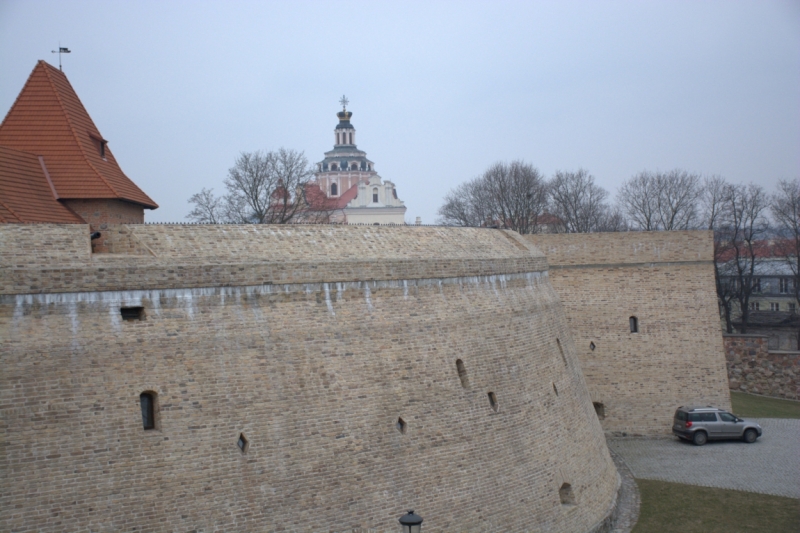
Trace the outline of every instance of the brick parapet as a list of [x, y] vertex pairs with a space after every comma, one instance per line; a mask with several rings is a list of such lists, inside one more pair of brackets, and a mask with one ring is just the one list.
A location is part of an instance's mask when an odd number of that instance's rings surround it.
[[740, 391], [787, 399], [800, 399], [800, 351], [769, 351], [768, 346], [769, 337], [761, 335], [733, 334], [725, 334], [724, 341], [730, 390]]
[[39, 225], [33, 228], [16, 225], [0, 226], [0, 240], [8, 251], [0, 261], [0, 294], [130, 290], [266, 284], [335, 282], [339, 281], [447, 278], [547, 271], [547, 263], [543, 255], [515, 234], [497, 230], [454, 228], [313, 226], [299, 228], [266, 226], [118, 226], [107, 229], [107, 247], [114, 253], [90, 254], [87, 226]]
[[713, 234], [709, 231], [671, 231], [669, 232], [629, 232], [578, 234], [543, 234], [530, 236], [530, 240], [545, 254], [551, 267], [565, 266], [588, 267], [604, 265], [631, 265], [700, 262], [708, 263], [713, 260]]

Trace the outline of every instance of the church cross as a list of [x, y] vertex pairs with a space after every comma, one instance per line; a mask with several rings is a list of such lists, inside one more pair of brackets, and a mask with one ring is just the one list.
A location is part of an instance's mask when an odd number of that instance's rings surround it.
[[339, 102], [343, 107], [343, 110], [346, 110], [346, 105], [350, 104], [349, 103], [348, 99], [343, 95]]

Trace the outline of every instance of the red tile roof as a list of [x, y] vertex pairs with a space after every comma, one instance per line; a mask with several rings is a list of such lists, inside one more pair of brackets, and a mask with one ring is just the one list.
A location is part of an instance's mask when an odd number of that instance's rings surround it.
[[158, 208], [157, 204], [151, 199], [123, 173], [110, 150], [105, 145], [105, 157], [100, 156], [101, 144], [106, 143], [63, 72], [40, 60], [0, 126], [0, 145], [44, 157], [54, 187], [60, 199], [118, 199], [136, 203], [151, 209]]
[[43, 222], [50, 223], [85, 223], [80, 217], [58, 201], [48, 180], [47, 170], [43, 157], [0, 146], [0, 222], [5, 223]]

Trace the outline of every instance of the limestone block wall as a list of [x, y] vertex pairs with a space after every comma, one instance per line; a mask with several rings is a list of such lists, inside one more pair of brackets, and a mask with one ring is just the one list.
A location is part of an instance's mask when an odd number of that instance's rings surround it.
[[[0, 530], [29, 531], [96, 530], [195, 531], [397, 531], [397, 517], [411, 507], [425, 518], [425, 531], [589, 531], [603, 521], [614, 504], [618, 478], [593, 409], [562, 305], [550, 284], [542, 255], [516, 235], [494, 230], [411, 227], [275, 228], [266, 227], [148, 226], [134, 228], [148, 255], [89, 254], [88, 241], [80, 244], [85, 256], [64, 249], [63, 261], [39, 258], [26, 247], [19, 228], [0, 227], [0, 235], [25, 262], [2, 261], [0, 272], [0, 401], [2, 432]], [[155, 429], [143, 428], [140, 400], [143, 391], [156, 395]], [[122, 320], [121, 308], [143, 308], [130, 320]], [[70, 231], [51, 227], [56, 236]]]
[[724, 334], [724, 341], [730, 389], [769, 396], [800, 400], [800, 352], [768, 350], [769, 337], [762, 335]]
[[[716, 297], [712, 259], [713, 245], [711, 232], [701, 231], [679, 232], [644, 232], [536, 235], [528, 237], [548, 258], [551, 282], [563, 303], [593, 403], [598, 404], [604, 430], [615, 434], [642, 435], [670, 434], [673, 414], [677, 406], [699, 403], [731, 408]], [[631, 333], [630, 317], [636, 317], [638, 332]]]

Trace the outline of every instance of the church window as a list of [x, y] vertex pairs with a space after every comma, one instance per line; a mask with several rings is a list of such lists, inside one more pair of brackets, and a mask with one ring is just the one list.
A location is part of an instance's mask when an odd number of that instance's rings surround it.
[[352, 139], [352, 132], [350, 133], [348, 133], [348, 144], [353, 144]]
[[397, 422], [396, 423], [396, 428], [401, 434], [405, 434], [406, 433], [407, 425], [405, 421], [401, 418], [398, 418]]
[[636, 316], [631, 316], [629, 319], [630, 332], [633, 333], [638, 333], [639, 329], [638, 328], [638, 320]]
[[144, 392], [140, 394], [140, 403], [143, 427], [144, 430], [150, 430], [155, 429], [156, 425], [155, 415], [156, 413], [156, 393], [152, 392]]
[[555, 383], [553, 382], [552, 381], [552, 386], [554, 391], [557, 397], [559, 395], [558, 390]]
[[357, 170], [357, 164], [355, 163], [351, 163], [351, 170]]
[[379, 199], [378, 190], [378, 188], [373, 188], [373, 203], [378, 203]]
[[338, 168], [337, 164], [336, 163], [332, 163], [331, 165], [331, 169], [332, 171], [336, 171]]
[[393, 187], [392, 192], [394, 199], [397, 199], [398, 198], [397, 193], [395, 187], [394, 189]]
[[330, 187], [330, 192], [331, 196], [337, 196], [338, 194], [338, 188], [337, 183], [332, 183]]

